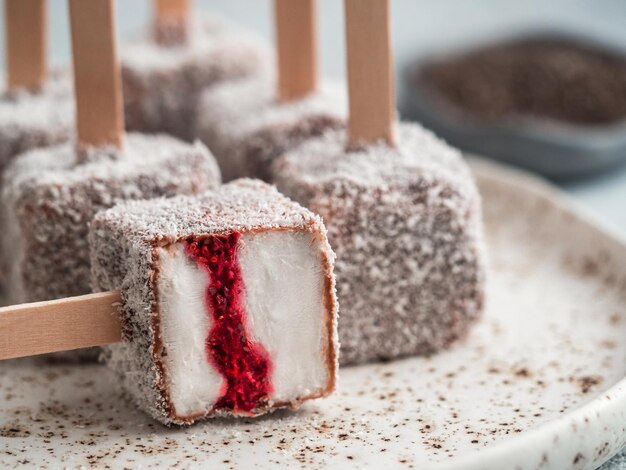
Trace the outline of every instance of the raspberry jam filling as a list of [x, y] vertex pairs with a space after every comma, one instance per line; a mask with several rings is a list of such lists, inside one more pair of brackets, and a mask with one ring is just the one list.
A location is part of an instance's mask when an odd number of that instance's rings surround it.
[[206, 340], [206, 349], [209, 360], [225, 379], [226, 389], [213, 408], [244, 412], [250, 412], [261, 404], [267, 401], [272, 389], [270, 377], [271, 367], [269, 355], [261, 345], [251, 340], [246, 329], [246, 314], [243, 298], [244, 287], [237, 257], [237, 247], [240, 236], [239, 232], [226, 236], [212, 236], [199, 240], [189, 241], [186, 246], [187, 254], [210, 273], [210, 281], [206, 293], [206, 301], [212, 316], [213, 324]]

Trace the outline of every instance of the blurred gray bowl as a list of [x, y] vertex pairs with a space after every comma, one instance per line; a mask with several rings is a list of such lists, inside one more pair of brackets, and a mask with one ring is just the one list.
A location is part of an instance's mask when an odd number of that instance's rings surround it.
[[[425, 57], [410, 64], [404, 69], [400, 107], [401, 112], [405, 118], [420, 122], [453, 145], [466, 151], [479, 154], [528, 169], [555, 180], [573, 179], [604, 171], [626, 162], [626, 121], [604, 126], [591, 126], [577, 125], [534, 117], [517, 118], [496, 123], [486, 123], [463, 116], [457, 111], [447, 107], [437, 95], [414, 77], [424, 64], [472, 51], [488, 45], [495, 45], [494, 41], [437, 53], [434, 57]], [[504, 43], [533, 38], [565, 40], [584, 45], [589, 45], [624, 55], [624, 50], [601, 40], [578, 36], [562, 32], [548, 32], [542, 31], [500, 39], [496, 43]]]

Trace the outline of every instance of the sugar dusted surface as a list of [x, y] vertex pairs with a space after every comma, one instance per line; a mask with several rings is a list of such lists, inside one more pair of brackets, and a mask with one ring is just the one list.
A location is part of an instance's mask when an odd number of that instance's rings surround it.
[[[104, 180], [120, 178], [127, 179], [150, 173], [152, 178], [158, 178], [164, 183], [170, 178], [165, 168], [176, 166], [176, 156], [188, 154], [206, 154], [206, 148], [199, 143], [189, 144], [165, 135], [146, 136], [136, 133], [127, 134], [123, 152], [119, 153], [115, 151], [95, 149], [87, 150], [90, 155], [86, 163], [76, 165], [77, 157], [73, 141], [56, 147], [35, 150], [24, 155], [8, 169], [4, 184], [12, 191], [43, 185], [61, 185], [77, 183], [89, 178]], [[207, 158], [208, 164], [213, 166], [213, 171], [217, 176], [218, 170], [212, 158]]]
[[372, 145], [347, 153], [345, 148], [346, 136], [344, 131], [329, 131], [324, 136], [309, 141], [278, 160], [272, 170], [279, 190], [322, 216], [329, 230], [329, 240], [337, 254], [336, 272], [341, 310], [340, 333], [342, 365], [418, 354], [429, 354], [446, 348], [454, 341], [465, 336], [482, 311], [484, 292], [484, 262], [480, 199], [473, 180], [459, 153], [417, 125], [402, 124], [397, 126], [396, 146]]
[[[332, 267], [334, 255], [325, 237], [325, 229], [319, 217], [281, 195], [273, 187], [255, 180], [240, 180], [195, 197], [180, 196], [175, 198], [128, 202], [99, 213], [94, 220], [90, 233], [93, 284], [96, 290], [121, 289], [124, 302], [123, 315], [125, 319], [127, 341], [106, 348], [107, 362], [118, 377], [124, 390], [137, 405], [159, 421], [166, 423], [189, 423], [204, 416], [184, 417], [172, 414], [162, 371], [159, 365], [162, 344], [153, 312], [160, 294], [152, 288], [154, 278], [160, 276], [159, 261], [154, 252], [154, 246], [167, 246], [190, 237], [230, 234], [234, 231], [248, 233], [289, 230], [307, 232], [315, 236], [316, 246], [324, 264], [327, 325], [329, 329], [326, 338], [328, 342], [328, 388], [323, 394], [331, 391], [336, 375], [336, 322], [337, 308]], [[280, 406], [299, 404], [296, 400]], [[272, 409], [254, 410], [258, 414]]]
[[338, 128], [344, 124], [347, 114], [347, 99], [344, 87], [332, 82], [323, 82], [319, 90], [300, 99], [288, 102], [279, 102], [276, 97], [276, 81], [271, 75], [265, 74], [247, 80], [219, 85], [204, 92], [198, 114], [198, 136], [212, 149], [223, 171], [225, 180], [246, 176], [268, 179], [271, 160], [310, 137], [318, 135], [328, 128]]
[[113, 227], [121, 234], [143, 241], [154, 240], [165, 243], [187, 237], [195, 233], [224, 234], [236, 231], [245, 232], [249, 231], [286, 228], [303, 229], [322, 226], [321, 219], [298, 204], [280, 195], [272, 186], [250, 179], [241, 179], [218, 189], [194, 196], [182, 196], [166, 199], [157, 199], [150, 201], [130, 201], [98, 214], [96, 227], [101, 224]]
[[383, 143], [365, 146], [355, 151], [346, 152], [345, 148], [346, 136], [343, 131], [329, 132], [288, 153], [283, 163], [278, 161], [277, 165], [281, 172], [294, 172], [306, 183], [316, 184], [329, 182], [340, 179], [345, 179], [364, 187], [381, 187], [399, 184], [408, 184], [415, 181], [417, 172], [423, 173], [423, 178], [435, 178], [440, 176], [453, 181], [464, 195], [469, 195], [476, 192], [475, 184], [466, 165], [461, 158], [458, 151], [448, 146], [428, 130], [412, 124], [402, 124], [396, 127], [396, 147], [392, 148]]

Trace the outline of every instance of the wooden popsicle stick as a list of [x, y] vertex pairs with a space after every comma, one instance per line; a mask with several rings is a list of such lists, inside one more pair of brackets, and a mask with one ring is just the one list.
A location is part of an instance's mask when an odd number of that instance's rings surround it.
[[30, 89], [36, 89], [42, 86], [45, 80], [47, 71], [46, 49], [47, 45], [47, 19], [46, 0], [5, 0], [5, 11], [7, 62], [7, 85], [9, 90], [24, 87]]
[[124, 121], [122, 107], [121, 78], [116, 46], [114, 13], [112, 0], [69, 0], [77, 115], [78, 147], [93, 147], [112, 146], [121, 147], [123, 138]]
[[383, 141], [390, 145], [394, 144], [393, 125], [396, 117], [395, 110], [395, 97], [390, 32], [390, 11], [389, 0], [345, 0], [347, 59], [349, 99], [348, 146], [358, 147], [365, 144]]
[[284, 102], [298, 99], [316, 90], [317, 84], [317, 52], [316, 29], [316, 7], [315, 0], [275, 0], [275, 18], [278, 64], [278, 99]]
[[158, 21], [162, 19], [166, 20], [174, 18], [177, 19], [183, 19], [187, 17], [189, 6], [189, 0], [156, 0], [156, 17]]
[[108, 344], [120, 341], [122, 337], [121, 328], [117, 307], [121, 301], [120, 294], [116, 292], [106, 292], [63, 299], [0, 308], [0, 360]]
[[154, 22], [153, 27], [155, 40], [158, 44], [169, 46], [184, 43], [187, 38], [187, 34], [190, 5], [188, 0], [156, 0], [154, 15]]

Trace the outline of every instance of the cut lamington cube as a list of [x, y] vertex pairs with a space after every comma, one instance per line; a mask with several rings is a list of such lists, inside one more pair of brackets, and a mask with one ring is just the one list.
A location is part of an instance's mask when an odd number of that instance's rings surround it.
[[228, 415], [256, 416], [281, 407], [296, 407], [306, 400], [326, 396], [334, 390], [337, 367], [337, 346], [336, 330], [337, 308], [333, 270], [334, 256], [326, 237], [326, 231], [319, 217], [281, 195], [271, 186], [252, 180], [239, 180], [199, 196], [124, 203], [97, 215], [91, 227], [92, 279], [96, 291], [121, 290], [124, 342], [105, 347], [105, 360], [118, 377], [123, 388], [139, 407], [163, 423], [189, 424], [205, 417]]
[[280, 191], [322, 216], [328, 228], [330, 242], [337, 254], [336, 272], [341, 314], [339, 333], [342, 348], [341, 363], [347, 364], [390, 359], [408, 355], [429, 354], [446, 348], [454, 341], [466, 335], [470, 327], [480, 315], [483, 306], [485, 269], [480, 200], [473, 178], [459, 153], [418, 125], [400, 124], [397, 128], [396, 144], [393, 148], [383, 143], [346, 150], [346, 132], [331, 131], [319, 138], [311, 140], [281, 158], [274, 166], [275, 183]]

